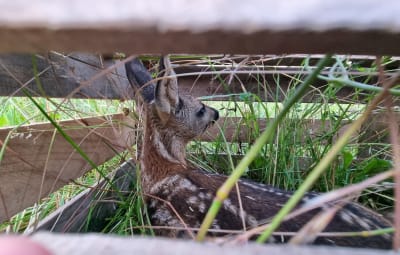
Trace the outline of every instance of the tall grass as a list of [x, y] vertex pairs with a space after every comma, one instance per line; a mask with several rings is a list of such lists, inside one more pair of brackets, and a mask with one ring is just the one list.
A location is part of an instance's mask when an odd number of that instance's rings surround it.
[[[327, 80], [323, 86], [314, 86], [307, 92], [308, 96], [314, 95], [311, 102], [296, 102], [279, 124], [271, 142], [263, 146], [245, 172], [243, 177], [289, 190], [296, 190], [315, 166], [327, 153], [343, 131], [345, 125], [359, 117], [371, 99], [364, 96], [370, 92], [360, 88], [353, 89], [355, 93], [342, 100], [337, 97], [342, 87], [337, 85], [337, 80]], [[193, 141], [188, 147], [189, 160], [195, 165], [208, 170], [229, 175], [267, 126], [277, 115], [282, 107], [282, 97], [290, 97], [305, 78], [304, 74], [270, 73], [265, 74], [261, 72], [249, 75], [242, 83], [252, 81], [256, 86], [254, 94], [244, 90], [240, 94], [230, 91], [231, 80], [237, 81], [239, 77], [219, 74], [216, 66], [225, 65], [228, 70], [245, 70], [249, 68], [265, 71], [275, 70], [273, 65], [278, 65], [284, 58], [271, 64], [268, 57], [228, 57], [221, 58], [200, 56], [195, 58], [191, 56], [189, 60], [184, 57], [178, 57], [174, 63], [189, 64], [207, 64], [207, 70], [214, 73], [212, 79], [217, 80], [226, 90], [225, 96], [231, 101], [217, 101], [220, 97], [208, 97], [206, 103], [220, 110], [220, 117], [237, 117], [237, 126], [231, 130], [235, 139], [231, 141], [225, 137], [228, 122], [219, 122], [221, 132], [213, 142]], [[350, 144], [344, 147], [328, 167], [326, 171], [313, 186], [313, 190], [323, 192], [359, 182], [392, 166], [391, 161], [387, 156], [390, 152], [387, 144], [381, 143], [380, 149], [365, 157], [360, 157], [359, 150], [366, 144], [360, 144], [359, 137], [355, 136]], [[121, 201], [113, 217], [109, 219], [100, 231], [124, 235], [139, 234], [152, 234], [140, 189], [139, 183], [132, 186], [132, 193]], [[41, 219], [87, 187], [96, 183], [99, 179], [99, 175], [93, 170], [76, 182], [83, 185], [71, 184], [43, 200], [41, 204], [28, 209], [12, 218], [10, 222], [0, 225], [0, 231], [21, 232], [28, 226], [34, 217]], [[37, 99], [38, 103], [56, 120], [78, 118], [119, 112], [122, 107], [133, 108], [131, 103], [122, 104], [117, 101], [95, 100], [68, 100], [62, 104], [56, 99], [51, 100]], [[7, 98], [0, 98], [4, 106], [0, 111], [0, 126], [10, 126], [45, 121], [45, 117], [25, 98]], [[393, 205], [393, 193], [384, 186], [376, 186], [365, 191], [359, 200], [375, 210], [390, 211]], [[343, 60], [343, 67], [349, 71], [373, 72], [377, 69], [373, 63], [370, 67], [357, 61]], [[375, 78], [371, 75], [350, 75], [346, 78], [369, 84]], [[108, 170], [114, 168], [120, 162], [118, 157], [102, 167]], [[307, 71], [308, 62], [304, 60], [298, 64], [301, 70]], [[394, 62], [388, 57], [383, 65], [389, 65]], [[264, 97], [272, 98], [269, 103], [262, 101]], [[288, 90], [282, 84], [289, 79]], [[96, 220], [89, 215], [88, 222]], [[244, 136], [239, 134], [248, 129]], [[275, 85], [277, 90], [271, 90]], [[385, 185], [390, 188], [391, 183]], [[274, 77], [272, 81], [268, 76]]]
[[[359, 101], [359, 95], [366, 92], [357, 90], [344, 101], [338, 99], [336, 95], [341, 88], [329, 85], [325, 87], [312, 89], [308, 92], [318, 94], [313, 103], [296, 103], [293, 108], [278, 126], [273, 143], [265, 145], [256, 158], [250, 165], [244, 176], [265, 183], [294, 191], [304, 179], [310, 170], [329, 150], [332, 144], [343, 131], [347, 124], [354, 120], [361, 114], [369, 100]], [[247, 152], [251, 145], [263, 130], [260, 125], [264, 126], [276, 117], [276, 113], [281, 107], [279, 103], [266, 103], [261, 101], [257, 95], [244, 97], [245, 101], [215, 102], [208, 102], [208, 104], [220, 110], [220, 115], [227, 117], [238, 117], [237, 129], [233, 133], [238, 134], [246, 128], [250, 130], [246, 138], [238, 143], [225, 143], [222, 132], [211, 145], [200, 142], [193, 142], [190, 146], [191, 155], [190, 159], [203, 168], [216, 169], [220, 172], [229, 174], [229, 156], [236, 162]], [[373, 160], [383, 155], [383, 151], [378, 152], [370, 157], [361, 159], [357, 157], [359, 144], [356, 135], [350, 144], [346, 146], [330, 166], [326, 173], [314, 187], [314, 190], [324, 192], [361, 180], [377, 172], [386, 170], [391, 162], [385, 159]], [[292, 77], [291, 83], [286, 95], [289, 96], [302, 80], [302, 77]], [[263, 89], [269, 87], [257, 76], [259, 94], [266, 93]], [[280, 75], [275, 75], [275, 81], [279, 91]], [[222, 129], [226, 128], [224, 123], [220, 123]], [[372, 79], [368, 76], [365, 80]], [[227, 155], [229, 151], [233, 155]], [[233, 114], [231, 109], [236, 110]], [[275, 100], [279, 102], [279, 98]]]
[[[1, 97], [0, 101], [3, 107], [0, 110], [0, 128], [5, 127], [13, 127], [41, 122], [46, 122], [49, 120], [40, 112], [39, 107], [47, 111], [49, 117], [55, 121], [97, 116], [108, 114], [120, 113], [122, 108], [127, 105], [116, 100], [112, 101], [83, 99], [71, 99], [62, 103], [62, 99], [55, 99], [35, 98], [34, 100], [40, 106], [35, 106], [35, 104], [26, 97]], [[23, 232], [28, 228], [33, 226], [39, 221], [64, 204], [81, 192], [91, 186], [95, 185], [101, 178], [98, 172], [91, 170], [82, 177], [67, 185], [40, 201], [40, 203], [26, 209], [13, 217], [7, 222], [0, 224], [0, 232]], [[116, 168], [121, 160], [121, 155], [115, 155], [117, 156], [102, 165], [98, 167], [99, 171], [106, 173]]]

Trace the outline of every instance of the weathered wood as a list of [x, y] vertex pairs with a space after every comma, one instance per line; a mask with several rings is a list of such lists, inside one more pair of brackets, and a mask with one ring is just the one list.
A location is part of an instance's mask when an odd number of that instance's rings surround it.
[[[258, 100], [266, 102], [281, 102], [285, 100], [289, 91], [293, 91], [299, 83], [294, 83], [293, 78], [281, 74], [278, 80], [274, 78], [272, 74], [258, 77], [254, 76], [250, 76], [245, 74], [235, 75], [235, 78], [229, 83], [225, 79], [227, 75], [222, 75], [223, 82], [208, 75], [203, 75], [196, 77], [184, 76], [186, 77], [179, 77], [179, 88], [181, 92], [190, 94], [196, 97], [207, 97], [207, 100], [214, 101], [246, 101], [244, 93], [251, 93], [255, 96], [246, 100]], [[347, 87], [337, 88], [336, 98], [331, 98], [329, 102], [340, 102], [344, 103], [356, 100], [361, 103], [368, 97], [368, 93], [358, 93], [356, 96], [356, 92], [353, 88]], [[319, 80], [312, 85], [316, 88], [311, 90], [302, 98], [302, 102], [318, 102], [322, 100], [321, 93], [328, 88], [327, 83]], [[231, 94], [233, 96], [226, 96]]]
[[[124, 68], [122, 64], [117, 64], [113, 61], [102, 62], [101, 57], [93, 54], [73, 53], [67, 56], [53, 52], [43, 55], [36, 55], [36, 67], [41, 85], [39, 86], [35, 80], [34, 65], [32, 59], [33, 55], [21, 54], [0, 55], [0, 95], [5, 96], [25, 96], [21, 89], [24, 84], [33, 96], [73, 98], [124, 99], [132, 99], [133, 93], [127, 81]], [[115, 63], [115, 69], [107, 71], [102, 70]]]
[[[236, 94], [249, 92], [254, 94], [258, 100], [272, 102], [284, 100], [289, 92], [294, 90], [311, 71], [304, 68], [304, 60], [308, 59], [310, 66], [314, 65], [323, 55], [311, 55], [293, 54], [295, 55], [267, 56], [225, 56], [211, 56], [210, 61], [206, 61], [189, 59], [185, 60], [177, 59], [174, 69], [179, 79], [180, 91], [199, 97], [206, 96], [208, 100], [217, 100], [221, 101], [230, 100], [242, 101], [243, 95]], [[329, 94], [335, 93], [335, 97], [329, 98], [330, 102], [340, 102], [344, 103], [357, 101], [361, 103], [372, 95], [369, 91], [362, 91], [346, 86], [327, 85], [325, 81], [317, 79], [312, 85], [312, 89], [302, 98], [302, 102], [317, 102], [322, 100], [321, 94], [327, 90]], [[372, 85], [376, 84], [378, 80], [378, 72], [365, 70], [370, 70], [376, 57], [368, 56], [337, 56], [343, 59], [348, 59], [352, 67], [348, 67], [346, 73], [351, 79], [362, 83], [366, 82]], [[400, 63], [398, 58], [394, 56], [392, 64], [384, 67], [388, 70], [385, 75], [390, 77], [398, 67]], [[325, 76], [332, 75], [340, 77], [342, 73], [327, 69], [320, 72]], [[230, 94], [237, 96], [226, 96]], [[361, 67], [365, 71], [360, 71]]]
[[[86, 231], [88, 232], [97, 231], [95, 232], [101, 231], [103, 226], [99, 226], [99, 222], [102, 223], [108, 218], [114, 215], [120, 198], [116, 192], [109, 186], [107, 182], [103, 179], [102, 181], [93, 187], [87, 189], [59, 208], [44, 219], [40, 221], [36, 228], [29, 229], [27, 233], [32, 233], [38, 231], [47, 231], [69, 233]], [[135, 166], [131, 160], [125, 162], [111, 174], [108, 177], [119, 192], [123, 196], [131, 192], [130, 188], [136, 179]], [[89, 212], [91, 213], [91, 217], [88, 216]], [[89, 218], [91, 221], [87, 222]]]
[[[298, 1], [283, 0], [279, 1], [252, 0], [245, 3], [229, 0], [217, 1], [211, 0], [188, 2], [184, 0], [122, 1], [95, 0], [89, 1], [58, 1], [51, 4], [37, 0], [27, 2], [20, 0], [3, 2], [0, 14], [0, 52], [32, 52], [45, 51], [50, 49], [62, 51], [78, 50], [100, 52], [158, 53], [162, 52], [187, 53], [243, 53], [248, 54], [271, 53], [275, 54], [286, 53], [322, 53], [326, 52], [347, 53], [361, 53], [395, 55], [400, 53], [398, 42], [400, 38], [399, 6], [396, 0], [387, 0], [384, 5], [372, 0], [359, 1], [355, 0], [343, 2], [334, 0], [318, 2], [312, 0]], [[14, 15], [21, 12], [25, 15]]]
[[[225, 139], [229, 142], [249, 143], [253, 143], [260, 133], [264, 131], [268, 123], [274, 119], [260, 118], [261, 119], [247, 121], [242, 118], [236, 117], [223, 117], [218, 120], [218, 125], [221, 126], [224, 131]], [[291, 128], [301, 130], [302, 135], [299, 135], [299, 142], [304, 142], [308, 138], [315, 138], [323, 136], [332, 129], [332, 122], [328, 120], [309, 119], [305, 120], [300, 120], [296, 123], [296, 127], [284, 127], [287, 128]], [[214, 141], [221, 135], [220, 130], [217, 125], [211, 127], [202, 135], [197, 139], [203, 141]], [[342, 121], [341, 126], [344, 127], [351, 121]], [[331, 140], [326, 142], [332, 142]], [[257, 126], [258, 132], [256, 129]]]
[[[46, 55], [36, 55], [37, 69], [41, 87], [35, 82], [34, 67], [31, 55], [16, 54], [0, 55], [0, 96], [25, 96], [21, 89], [22, 84], [26, 83], [26, 87], [34, 96], [41, 96], [71, 98], [117, 99], [124, 100], [133, 98], [133, 91], [127, 81], [124, 68], [119, 61], [103, 60], [99, 55], [79, 53], [72, 53], [67, 55], [51, 52]], [[304, 76], [308, 73], [301, 67], [288, 67], [279, 63], [276, 57], [267, 56], [262, 62], [266, 66], [250, 67], [242, 67], [236, 71], [236, 67], [216, 65], [211, 66], [189, 65], [181, 60], [176, 62], [175, 69], [178, 76], [181, 92], [190, 94], [196, 97], [209, 97], [208, 100], [217, 100], [221, 101], [230, 100], [243, 101], [243, 97], [237, 96], [226, 97], [226, 95], [248, 92], [254, 94], [262, 101], [283, 101], [289, 90], [294, 88], [299, 82], [294, 82], [292, 76], [300, 75]], [[355, 90], [348, 87], [337, 89], [335, 101], [344, 102], [357, 99], [361, 101], [366, 98], [366, 93], [359, 93], [355, 96]], [[303, 102], [317, 102], [321, 100], [320, 93], [327, 87], [326, 82], [318, 81], [313, 84], [316, 89], [311, 91], [303, 98]], [[359, 81], [363, 81], [369, 76], [369, 83], [373, 84], [377, 79], [377, 73], [364, 73], [356, 71], [348, 71]], [[354, 59], [360, 66], [369, 67], [371, 63], [371, 58], [367, 56], [359, 56]], [[299, 64], [300, 55], [289, 58], [281, 56], [282, 60], [287, 64]], [[314, 62], [321, 56], [312, 56], [310, 62]], [[259, 57], [258, 61], [263, 58]]]
[[[51, 124], [37, 124], [15, 128], [6, 128], [0, 129], [0, 141], [2, 146], [6, 146], [5, 153], [0, 165], [0, 222], [8, 219], [16, 213], [38, 201], [52, 192], [80, 176], [88, 170], [92, 168], [55, 129]], [[114, 156], [116, 152], [120, 152], [131, 146], [134, 140], [133, 120], [129, 117], [120, 114], [95, 118], [90, 118], [65, 121], [59, 123], [64, 130], [81, 148], [95, 164], [100, 164]], [[6, 145], [5, 142], [8, 135], [12, 136]]]
[[393, 255], [398, 253], [390, 251], [368, 249], [340, 248], [320, 246], [271, 245], [259, 245], [255, 244], [237, 245], [221, 245], [210, 243], [199, 243], [191, 241], [177, 240], [161, 238], [137, 237], [124, 237], [96, 234], [66, 234], [36, 233], [31, 238], [35, 241], [41, 244], [55, 255], [74, 254], [78, 255], [85, 254], [102, 255], [117, 254], [121, 255], [132, 254], [150, 255], [163, 254], [167, 255], [171, 254], [178, 255], [188, 254], [197, 255], [233, 255], [256, 254], [284, 255], [286, 254], [307, 255], [311, 254], [320, 255], [329, 255], [333, 254], [338, 255]]
[[[369, 158], [376, 153], [380, 154], [379, 155], [380, 158], [392, 159], [391, 153], [382, 153], [383, 150], [389, 150], [388, 145], [391, 144], [389, 133], [389, 125], [387, 120], [387, 116], [386, 112], [381, 110], [377, 110], [372, 114], [369, 117], [364, 123], [361, 129], [359, 140], [359, 145], [358, 154], [361, 159]], [[400, 112], [395, 110], [396, 123], [400, 126]], [[400, 134], [397, 135], [400, 136]], [[382, 152], [378, 153], [380, 151]]]

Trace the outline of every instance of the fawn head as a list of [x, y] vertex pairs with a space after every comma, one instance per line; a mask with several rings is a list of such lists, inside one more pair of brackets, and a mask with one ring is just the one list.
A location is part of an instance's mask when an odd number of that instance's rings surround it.
[[219, 118], [218, 111], [213, 108], [207, 106], [198, 100], [189, 95], [180, 95], [178, 89], [178, 83], [175, 72], [172, 68], [168, 57], [161, 57], [159, 65], [158, 76], [155, 84], [147, 69], [142, 64], [139, 59], [135, 59], [129, 62], [125, 65], [129, 81], [135, 91], [139, 91], [144, 101], [147, 112], [147, 117], [151, 118], [152, 128], [157, 130], [162, 133], [166, 132], [173, 133], [175, 138], [180, 138], [186, 143], [202, 133], [213, 123]]

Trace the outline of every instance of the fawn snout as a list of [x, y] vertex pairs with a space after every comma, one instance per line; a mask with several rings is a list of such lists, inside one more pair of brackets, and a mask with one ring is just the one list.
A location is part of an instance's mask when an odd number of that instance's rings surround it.
[[214, 113], [214, 118], [212, 122], [215, 123], [217, 120], [218, 122], [219, 116], [219, 112], [215, 109], [210, 107], [211, 109]]

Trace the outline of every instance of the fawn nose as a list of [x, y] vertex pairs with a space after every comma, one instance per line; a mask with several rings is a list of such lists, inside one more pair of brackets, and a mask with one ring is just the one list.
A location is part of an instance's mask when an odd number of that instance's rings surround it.
[[214, 113], [214, 121], [217, 121], [219, 118], [219, 112], [217, 110], [213, 109]]

